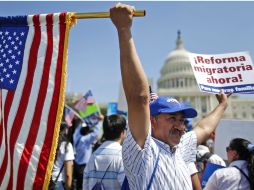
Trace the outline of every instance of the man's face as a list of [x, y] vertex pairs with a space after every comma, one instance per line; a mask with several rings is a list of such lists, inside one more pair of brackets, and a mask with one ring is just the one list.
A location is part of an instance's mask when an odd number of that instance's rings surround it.
[[177, 112], [175, 113], [169, 113], [171, 114], [164, 113], [157, 115], [159, 116], [152, 117], [152, 131], [153, 137], [157, 138], [158, 140], [162, 141], [172, 147], [177, 146], [175, 145], [179, 144], [181, 136], [183, 135], [185, 130], [183, 113], [181, 112]]

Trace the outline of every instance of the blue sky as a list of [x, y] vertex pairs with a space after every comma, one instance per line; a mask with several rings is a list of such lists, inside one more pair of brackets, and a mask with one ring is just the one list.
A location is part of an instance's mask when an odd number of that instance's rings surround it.
[[[160, 76], [160, 71], [169, 52], [175, 48], [175, 43], [177, 35], [177, 30], [181, 30], [185, 48], [189, 51], [195, 53], [210, 54], [225, 53], [243, 51], [249, 51], [253, 60], [254, 58], [254, 2], [221, 2], [217, 1], [211, 2], [182, 2], [164, 1], [156, 2], [150, 1], [128, 2], [124, 2], [133, 5], [138, 9], [145, 9], [147, 14], [145, 17], [135, 18], [133, 25], [133, 36], [135, 40], [138, 52], [147, 76], [156, 82]], [[103, 19], [85, 19], [79, 20], [76, 26], [71, 29], [69, 41], [69, 52], [68, 71], [67, 92], [75, 92], [84, 93], [91, 89], [96, 99], [100, 103], [105, 103], [118, 100], [119, 85], [121, 78], [120, 74], [118, 40], [116, 31], [109, 18]], [[51, 2], [47, 1], [36, 2], [28, 1], [24, 2], [2, 1], [0, 4], [0, 16], [61, 12], [65, 11], [74, 12], [106, 12], [116, 2], [108, 1], [97, 1], [93, 2], [79, 1], [74, 2], [62, 1]]]

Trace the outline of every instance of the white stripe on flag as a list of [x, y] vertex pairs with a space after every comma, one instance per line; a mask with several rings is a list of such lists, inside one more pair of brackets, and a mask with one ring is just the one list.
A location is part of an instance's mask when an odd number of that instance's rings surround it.
[[[23, 91], [24, 85], [26, 80], [26, 76], [30, 74], [27, 72], [28, 68], [28, 62], [31, 46], [33, 39], [34, 35], [34, 31], [33, 27], [30, 27], [26, 42], [24, 55], [22, 69], [18, 85], [16, 89], [13, 102], [11, 108], [9, 119], [12, 122], [14, 121], [14, 119], [18, 113], [16, 113], [20, 102], [20, 99], [23, 93], [27, 93]], [[13, 180], [14, 184], [13, 189], [17, 189], [16, 185], [17, 175], [17, 170], [19, 166], [21, 155], [23, 151], [25, 142], [26, 142], [27, 136], [30, 130], [30, 125], [32, 117], [31, 113], [34, 113], [34, 107], [36, 102], [34, 101], [29, 101], [29, 103], [27, 107], [25, 116], [21, 131], [17, 140], [18, 143], [15, 145], [14, 158], [13, 160], [16, 167], [14, 167]], [[32, 95], [32, 93], [31, 92], [30, 98], [35, 98], [36, 95]], [[13, 123], [11, 123], [7, 125], [12, 127]], [[38, 85], [32, 85], [39, 87], [38, 83], [34, 83]]]
[[[51, 74], [49, 80], [53, 82], [49, 82], [48, 91], [43, 109], [41, 121], [40, 123], [41, 125], [39, 129], [38, 134], [42, 134], [43, 138], [38, 135], [36, 141], [35, 146], [32, 153], [33, 157], [31, 157], [30, 164], [34, 167], [29, 167], [27, 171], [25, 184], [25, 188], [31, 184], [31, 180], [33, 180], [35, 176], [34, 168], [37, 168], [38, 164], [38, 159], [40, 154], [41, 148], [44, 142], [45, 134], [46, 131], [43, 129], [45, 128], [47, 123], [42, 121], [48, 121], [49, 116], [48, 114], [50, 109], [51, 101], [52, 103], [53, 92], [55, 85], [54, 80], [56, 72], [56, 68], [58, 52], [58, 49], [54, 49], [57, 51], [53, 51], [53, 52], [50, 71]], [[57, 44], [59, 44], [59, 36], [52, 41], [54, 42], [53, 46]], [[53, 33], [59, 33], [59, 29], [58, 27], [54, 27]], [[38, 157], [35, 156], [38, 155]]]

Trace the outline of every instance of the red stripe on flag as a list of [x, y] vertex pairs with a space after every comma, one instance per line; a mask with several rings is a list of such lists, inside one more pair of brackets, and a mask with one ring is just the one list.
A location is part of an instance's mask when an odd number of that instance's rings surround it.
[[1, 110], [0, 116], [1, 114], [0, 123], [0, 148], [1, 148], [3, 137], [3, 124], [2, 126], [3, 119], [2, 119], [3, 117], [3, 113], [2, 108], [3, 110], [2, 101], [2, 89], [0, 89], [0, 112]]
[[33, 188], [34, 190], [38, 189], [42, 189], [42, 186], [44, 181], [47, 168], [51, 149], [52, 148], [52, 144], [53, 136], [55, 128], [56, 116], [58, 108], [59, 100], [59, 95], [61, 90], [62, 66], [64, 49], [65, 31], [66, 31], [65, 18], [66, 14], [62, 13], [60, 17], [60, 33], [59, 50], [55, 79], [55, 86], [54, 90], [51, 104], [49, 114], [50, 112], [49, 118], [48, 116], [47, 130], [43, 146], [41, 150], [40, 158], [39, 159], [39, 163], [34, 181]]
[[1, 186], [3, 179], [5, 175], [8, 162], [8, 146], [7, 129], [7, 121], [9, 114], [9, 113], [13, 99], [14, 95], [13, 91], [8, 91], [6, 98], [5, 103], [3, 106], [4, 112], [5, 113], [4, 118], [5, 138], [5, 150], [4, 155], [3, 162], [0, 169], [0, 186]]
[[36, 103], [35, 110], [31, 124], [30, 129], [24, 149], [20, 160], [20, 164], [18, 170], [18, 175], [17, 182], [19, 189], [24, 189], [24, 184], [27, 170], [31, 156], [35, 142], [37, 137], [40, 124], [41, 117], [44, 103], [46, 98], [49, 79], [49, 75], [52, 56], [53, 48], [53, 30], [52, 32], [53, 24], [52, 26], [53, 22], [52, 18], [54, 16], [51, 14], [46, 16], [47, 24], [47, 32], [48, 38], [46, 54], [45, 59], [44, 67], [41, 80], [42, 79], [37, 99]]
[[26, 78], [24, 87], [23, 92], [21, 96], [20, 103], [18, 109], [17, 114], [14, 120], [13, 126], [11, 127], [10, 140], [10, 157], [11, 161], [10, 166], [10, 177], [9, 182], [7, 188], [7, 190], [12, 190], [13, 184], [13, 157], [15, 145], [23, 122], [27, 107], [30, 95], [33, 82], [34, 74], [37, 61], [38, 51], [40, 43], [41, 35], [39, 19], [39, 15], [34, 15], [33, 20], [34, 24], [35, 34], [34, 39], [31, 46], [28, 64], [28, 69], [27, 67], [28, 72]]

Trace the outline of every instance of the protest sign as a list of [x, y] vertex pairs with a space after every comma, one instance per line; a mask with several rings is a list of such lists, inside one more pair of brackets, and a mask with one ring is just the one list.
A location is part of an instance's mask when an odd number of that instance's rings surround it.
[[202, 176], [201, 183], [202, 188], [204, 188], [207, 182], [210, 177], [217, 169], [224, 168], [224, 166], [219, 165], [211, 163], [208, 163], [206, 166], [206, 168], [204, 172], [204, 175]]
[[209, 55], [191, 53], [188, 53], [191, 64], [196, 80], [201, 91], [211, 93], [218, 94], [222, 89], [226, 93], [254, 93], [254, 71], [252, 61], [250, 56], [248, 52], [238, 52], [234, 53], [221, 54]]
[[112, 114], [117, 114], [117, 106], [118, 106], [116, 102], [110, 102], [109, 104], [108, 102], [107, 111], [107, 116], [114, 115]]

